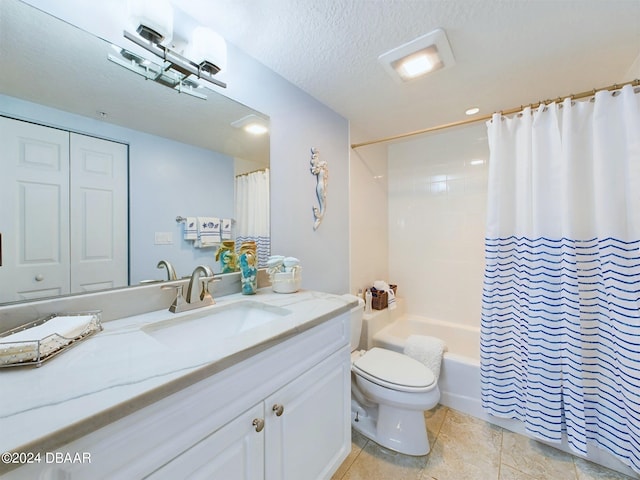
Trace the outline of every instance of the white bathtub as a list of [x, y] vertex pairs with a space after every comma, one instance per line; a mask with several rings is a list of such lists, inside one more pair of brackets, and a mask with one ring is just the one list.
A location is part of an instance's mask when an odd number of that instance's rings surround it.
[[[521, 422], [511, 419], [505, 419], [491, 416], [484, 412], [481, 405], [480, 366], [480, 329], [403, 313], [389, 313], [384, 309], [371, 316], [365, 315], [366, 349], [376, 346], [402, 352], [407, 338], [412, 334], [432, 336], [442, 339], [447, 345], [447, 350], [444, 355], [438, 384], [441, 392], [441, 404], [523, 435], [527, 435]], [[591, 461], [625, 474], [633, 478], [640, 478], [637, 474], [607, 452], [589, 445], [587, 459]], [[561, 445], [549, 444], [573, 455], [565, 440]]]
[[426, 335], [440, 338], [446, 343], [447, 347], [443, 360], [438, 384], [441, 392], [441, 404], [474, 416], [479, 416], [483, 414], [480, 403], [479, 334], [479, 328], [456, 325], [450, 322], [443, 322], [413, 315], [403, 315], [372, 334], [372, 346], [376, 346], [402, 352], [407, 338], [412, 334]]

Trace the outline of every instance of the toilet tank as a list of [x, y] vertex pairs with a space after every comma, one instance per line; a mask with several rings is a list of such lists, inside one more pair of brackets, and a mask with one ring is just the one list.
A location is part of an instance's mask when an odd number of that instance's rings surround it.
[[352, 352], [357, 349], [360, 343], [360, 339], [362, 328], [364, 308], [364, 300], [361, 298], [351, 294], [347, 294], [342, 296], [350, 301], [357, 300], [359, 305], [351, 309], [350, 313], [351, 321], [351, 339], [350, 343]]

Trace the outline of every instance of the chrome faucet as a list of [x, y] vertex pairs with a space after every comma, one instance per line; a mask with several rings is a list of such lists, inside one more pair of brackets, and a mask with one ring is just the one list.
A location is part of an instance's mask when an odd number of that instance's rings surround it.
[[[192, 274], [188, 285], [186, 297], [183, 296], [183, 285], [171, 286], [165, 288], [176, 288], [177, 294], [175, 299], [169, 309], [171, 312], [176, 313], [215, 304], [215, 301], [209, 291], [209, 283], [213, 281], [218, 281], [218, 279], [214, 279], [214, 274], [212, 270], [209, 266], [199, 265], [194, 270]], [[200, 283], [203, 286], [200, 288]]]
[[[186, 300], [189, 303], [207, 302], [206, 305], [211, 305], [215, 303], [208, 290], [208, 283], [214, 280], [214, 274], [210, 266], [200, 265], [193, 270], [188, 286]], [[201, 281], [202, 281], [202, 288], [195, 300], [193, 296], [195, 292], [195, 288], [198, 288]], [[204, 277], [200, 277], [200, 273], [204, 273]], [[194, 282], [196, 286], [194, 289]]]
[[171, 263], [165, 260], [160, 260], [157, 265], [157, 268], [160, 269], [164, 267], [167, 271], [168, 281], [172, 281], [177, 280], [177, 274], [175, 269]]

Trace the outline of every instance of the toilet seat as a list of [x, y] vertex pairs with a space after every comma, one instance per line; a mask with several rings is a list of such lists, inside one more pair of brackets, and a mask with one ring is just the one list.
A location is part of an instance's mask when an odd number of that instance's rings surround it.
[[435, 378], [432, 372], [422, 363], [405, 355], [392, 351], [374, 347], [353, 361], [352, 368], [355, 373], [380, 386], [399, 391], [408, 392], [425, 392], [431, 390], [436, 384]]

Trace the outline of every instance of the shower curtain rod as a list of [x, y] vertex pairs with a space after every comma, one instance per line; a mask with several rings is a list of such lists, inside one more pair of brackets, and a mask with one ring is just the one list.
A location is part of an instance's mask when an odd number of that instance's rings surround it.
[[[360, 143], [351, 144], [351, 148], [354, 149], [365, 146], [392, 141], [412, 136], [428, 133], [453, 127], [465, 125], [489, 120], [493, 117], [494, 113], [490, 113], [482, 116], [440, 125], [406, 133]], [[617, 90], [627, 85], [640, 86], [640, 78], [620, 84], [615, 84], [605, 87], [557, 98], [554, 100], [546, 100], [533, 104], [525, 105], [507, 110], [496, 112], [502, 115], [508, 115], [520, 112], [529, 105], [533, 110], [541, 105], [546, 105], [564, 98], [570, 98], [576, 100], [590, 97], [601, 91], [610, 91]]]
[[259, 169], [258, 169], [240, 174], [234, 176], [237, 178], [237, 177], [246, 176], [254, 173], [265, 172], [269, 168], [267, 167]]

